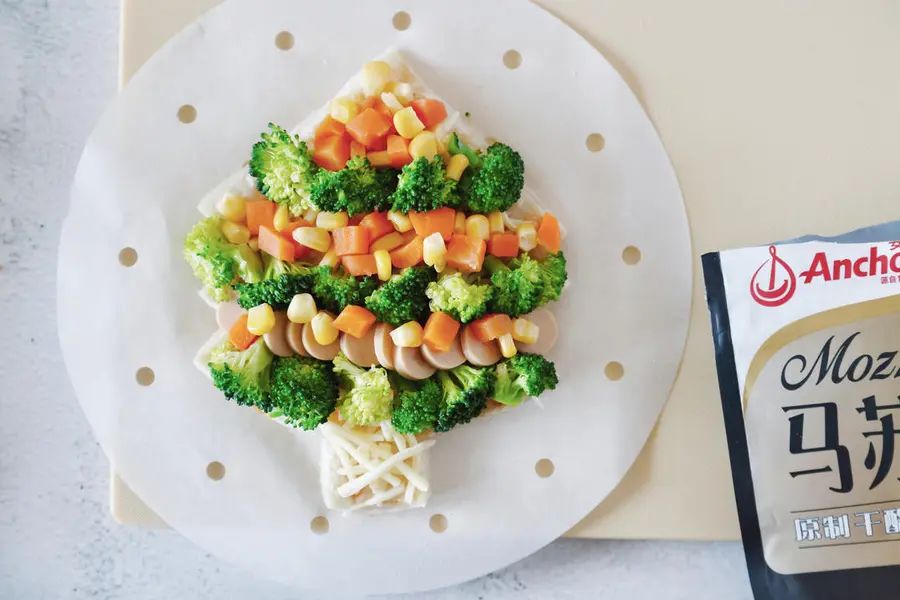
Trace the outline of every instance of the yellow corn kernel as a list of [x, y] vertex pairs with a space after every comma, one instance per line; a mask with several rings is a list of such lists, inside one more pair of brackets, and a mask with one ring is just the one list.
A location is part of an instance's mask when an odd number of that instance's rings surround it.
[[498, 337], [498, 342], [501, 354], [505, 358], [510, 358], [516, 355], [518, 351], [512, 336], [511, 334], [505, 334]]
[[260, 336], [265, 334], [272, 330], [276, 321], [274, 312], [271, 306], [267, 304], [262, 304], [252, 308], [248, 311], [247, 328], [249, 332], [255, 335]]
[[340, 262], [340, 258], [334, 249], [329, 249], [322, 257], [319, 263], [320, 266], [328, 266], [332, 268], [336, 267]]
[[412, 229], [412, 224], [409, 218], [405, 214], [393, 211], [389, 211], [387, 216], [389, 221], [394, 225], [395, 230], [401, 233], [404, 233]]
[[224, 195], [216, 205], [218, 212], [227, 220], [237, 222], [243, 222], [246, 216], [245, 207], [246, 201], [244, 197], [229, 193]]
[[316, 342], [324, 346], [332, 344], [337, 338], [339, 334], [339, 330], [334, 325], [334, 319], [328, 312], [320, 311], [314, 316], [310, 322], [313, 331], [313, 335]]
[[314, 318], [318, 311], [315, 300], [311, 294], [307, 293], [297, 294], [292, 298], [287, 310], [287, 316], [290, 321], [294, 323], [308, 323]]
[[488, 219], [491, 233], [504, 233], [504, 226], [503, 217], [502, 213], [498, 211], [493, 212], [488, 214]]
[[392, 78], [392, 68], [387, 62], [381, 61], [372, 61], [365, 65], [362, 72], [362, 84], [366, 95], [379, 95]]
[[222, 233], [228, 241], [234, 244], [242, 244], [250, 242], [250, 232], [248, 228], [241, 224], [230, 221], [226, 221], [222, 224], [221, 229]]
[[371, 166], [376, 167], [391, 166], [391, 158], [389, 153], [385, 150], [381, 151], [370, 151], [366, 154], [366, 158], [368, 159]]
[[292, 235], [295, 241], [300, 244], [320, 252], [327, 252], [331, 244], [331, 238], [330, 234], [327, 230], [316, 227], [299, 227], [293, 231]]
[[358, 114], [358, 105], [353, 100], [346, 98], [339, 98], [331, 102], [330, 113], [331, 117], [336, 121], [346, 124]]
[[407, 139], [413, 139], [426, 128], [418, 117], [412, 107], [406, 107], [394, 114], [393, 122], [398, 134]]
[[381, 95], [381, 100], [388, 108], [392, 113], [396, 113], [404, 108], [404, 104], [392, 93], [388, 92], [383, 92]]
[[532, 344], [537, 342], [539, 335], [539, 327], [529, 320], [522, 318], [518, 318], [513, 321], [513, 330], [511, 335], [515, 341], [523, 343]]
[[399, 247], [404, 244], [403, 236], [398, 232], [395, 231], [384, 236], [373, 242], [370, 246], [370, 251], [374, 253], [380, 250], [390, 251]]
[[247, 243], [250, 248], [255, 252], [259, 251], [258, 241], [258, 237], [251, 237]]
[[399, 347], [418, 347], [422, 345], [424, 336], [424, 332], [422, 327], [418, 322], [410, 321], [398, 327], [391, 332], [390, 335], [395, 345]]
[[447, 166], [445, 176], [449, 179], [459, 181], [464, 171], [469, 166], [469, 160], [464, 154], [458, 154], [451, 157]]
[[466, 230], [466, 216], [464, 212], [458, 211], [455, 218], [454, 233], [464, 234]]
[[319, 211], [314, 208], [311, 208], [305, 212], [302, 219], [308, 223], [316, 223], [317, 216]]
[[290, 223], [290, 214], [286, 205], [279, 205], [273, 218], [273, 225], [276, 231], [280, 232], [286, 229]]
[[347, 226], [349, 222], [349, 218], [347, 213], [343, 211], [335, 213], [323, 212], [318, 213], [315, 223], [318, 228], [330, 231]]
[[395, 82], [389, 91], [403, 104], [407, 104], [413, 100], [414, 92], [413, 87], [410, 83], [404, 82]]
[[517, 231], [519, 243], [519, 248], [523, 251], [529, 251], [534, 249], [537, 245], [537, 234], [535, 225], [532, 223], [522, 223], [517, 226]]
[[386, 281], [390, 279], [392, 274], [392, 264], [390, 255], [387, 250], [381, 249], [373, 252], [373, 256], [376, 264], [378, 278], [382, 281]]
[[427, 236], [423, 241], [423, 260], [426, 265], [431, 266], [446, 264], [446, 254], [447, 250], [442, 236], [438, 231]]
[[488, 218], [480, 214], [475, 214], [469, 216], [466, 220], [466, 235], [484, 240], [488, 240], [490, 237], [490, 228]]
[[409, 145], [409, 153], [413, 159], [421, 157], [431, 160], [438, 154], [437, 141], [436, 135], [430, 131], [422, 131], [412, 139]]

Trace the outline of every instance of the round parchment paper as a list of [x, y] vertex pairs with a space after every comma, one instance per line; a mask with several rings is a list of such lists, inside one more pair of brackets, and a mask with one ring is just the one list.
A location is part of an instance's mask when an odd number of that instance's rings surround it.
[[[500, 568], [539, 549], [579, 521], [615, 487], [640, 451], [667, 398], [681, 358], [690, 306], [691, 258], [686, 215], [674, 173], [650, 121], [620, 77], [595, 49], [555, 18], [528, 2], [509, 0], [408, 3], [397, 1], [230, 0], [185, 30], [157, 53], [126, 87], [91, 135], [74, 181], [71, 210], [62, 233], [59, 268], [59, 327], [61, 343], [74, 388], [103, 448], [127, 484], [171, 526], [208, 551], [260, 575], [305, 587], [369, 593], [411, 591], [448, 585]], [[291, 127], [330, 98], [361, 65], [390, 46], [399, 49], [423, 80], [461, 111], [470, 111], [473, 126], [518, 148], [526, 161], [528, 185], [566, 227], [571, 284], [553, 309], [560, 321], [560, 340], [553, 353], [561, 381], [559, 389], [521, 407], [441, 435], [431, 454], [433, 495], [427, 509], [375, 517], [343, 516], [324, 510], [318, 484], [319, 434], [292, 431], [255, 412], [226, 402], [190, 360], [215, 327], [213, 314], [196, 293], [198, 287], [182, 257], [182, 238], [197, 219], [196, 201], [246, 161], [253, 141], [271, 120]], [[538, 477], [534, 467], [541, 458], [553, 461], [552, 477]], [[293, 48], [282, 51], [274, 41], [282, 30], [293, 34]], [[428, 525], [434, 513], [446, 517], [447, 530], [436, 534]], [[311, 521], [321, 515], [330, 521], [327, 534], [312, 532]], [[395, 13], [408, 12], [409, 28], [397, 30]], [[514, 70], [503, 61], [511, 49], [521, 58]]]

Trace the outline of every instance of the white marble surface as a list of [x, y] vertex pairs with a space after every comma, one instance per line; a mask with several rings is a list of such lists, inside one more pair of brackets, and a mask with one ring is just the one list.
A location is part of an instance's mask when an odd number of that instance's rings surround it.
[[[116, 526], [108, 511], [108, 463], [91, 435], [67, 380], [55, 333], [55, 272], [58, 232], [67, 205], [68, 187], [86, 137], [116, 89], [117, 0], [0, 0], [0, 333], [0, 588], [0, 599], [9, 600], [104, 598], [153, 599], [257, 598], [276, 599], [333, 597], [328, 595], [288, 589], [256, 579], [204, 553], [172, 531], [147, 531]], [[588, 541], [564, 540], [509, 568], [461, 586], [421, 596], [430, 599], [568, 599], [751, 599], [741, 549], [737, 544]], [[662, 506], [647, 519], [678, 519]]]

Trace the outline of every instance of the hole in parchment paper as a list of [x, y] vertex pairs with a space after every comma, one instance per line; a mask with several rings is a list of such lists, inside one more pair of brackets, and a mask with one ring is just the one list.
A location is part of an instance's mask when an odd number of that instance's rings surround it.
[[180, 107], [177, 113], [177, 117], [182, 123], [189, 124], [194, 122], [197, 116], [197, 111], [195, 107], [187, 104]]
[[630, 265], [634, 265], [638, 264], [641, 260], [642, 256], [640, 249], [634, 246], [628, 246], [623, 249], [622, 255], [622, 259], [625, 264]]
[[281, 31], [276, 35], [275, 40], [275, 44], [278, 49], [285, 51], [289, 50], [294, 47], [295, 40], [294, 36], [290, 32], [286, 31]]
[[133, 248], [129, 247], [125, 247], [119, 253], [118, 257], [120, 264], [126, 267], [130, 267], [137, 263], [138, 255], [137, 251]]
[[618, 362], [614, 361], [609, 363], [605, 367], [605, 373], [606, 377], [612, 381], [617, 381], [621, 379], [624, 375], [624, 368], [622, 364]]
[[503, 56], [503, 63], [508, 69], [513, 70], [519, 68], [522, 62], [522, 56], [518, 51], [514, 50], [508, 50]]
[[395, 14], [392, 19], [392, 23], [395, 29], [399, 31], [405, 31], [410, 27], [411, 23], [411, 16], [406, 12], [401, 11]]
[[537, 461], [534, 467], [535, 473], [541, 478], [548, 478], [553, 475], [555, 468], [553, 462], [548, 459], [544, 458]]
[[430, 517], [429, 523], [430, 529], [436, 533], [442, 533], [447, 530], [448, 524], [448, 520], [444, 515], [440, 514], [435, 514]]
[[209, 478], [214, 481], [218, 481], [224, 478], [226, 470], [224, 465], [217, 461], [215, 461], [208, 464], [206, 468], [206, 473]]
[[151, 368], [147, 367], [140, 367], [136, 372], [135, 378], [138, 384], [142, 386], [150, 386], [154, 382], [155, 378], [154, 372]]
[[317, 516], [311, 520], [310, 525], [310, 530], [314, 533], [318, 535], [322, 535], [328, 533], [330, 526], [329, 522], [327, 518], [322, 516]]
[[586, 139], [585, 144], [588, 150], [593, 153], [600, 152], [605, 146], [605, 138], [601, 134], [597, 133], [590, 133]]

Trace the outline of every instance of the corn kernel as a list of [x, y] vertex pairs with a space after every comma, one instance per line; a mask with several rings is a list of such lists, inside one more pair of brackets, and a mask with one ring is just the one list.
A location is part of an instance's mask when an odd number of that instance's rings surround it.
[[518, 351], [511, 334], [505, 334], [498, 337], [498, 342], [501, 354], [505, 358], [510, 358], [516, 355]]
[[321, 345], [326, 346], [332, 344], [337, 338], [339, 334], [339, 330], [334, 325], [334, 319], [328, 312], [320, 311], [314, 316], [310, 322], [313, 332], [314, 339]]
[[435, 232], [426, 237], [423, 241], [423, 259], [425, 264], [429, 266], [439, 265], [446, 262], [446, 246], [442, 236], [439, 232]]
[[248, 243], [250, 239], [250, 232], [248, 228], [241, 224], [229, 221], [227, 221], [222, 224], [221, 229], [223, 235], [231, 244], [241, 244]]
[[247, 243], [250, 248], [255, 252], [259, 251], [258, 241], [258, 237], [251, 237], [249, 241]]
[[532, 344], [537, 342], [539, 335], [539, 327], [529, 320], [522, 318], [518, 318], [513, 321], [513, 327], [512, 336], [515, 341], [523, 343]]
[[398, 134], [407, 139], [413, 139], [426, 128], [418, 117], [412, 107], [406, 107], [394, 114], [393, 122]]
[[392, 77], [392, 68], [387, 62], [381, 61], [372, 61], [365, 65], [362, 72], [362, 84], [366, 95], [379, 95]]
[[329, 249], [322, 257], [319, 263], [320, 266], [330, 266], [333, 270], [340, 262], [340, 258], [334, 249]]
[[370, 251], [374, 253], [380, 250], [384, 250], [389, 251], [397, 248], [404, 244], [403, 236], [398, 232], [394, 231], [378, 239], [370, 245]]
[[358, 106], [353, 100], [346, 98], [339, 98], [331, 102], [330, 115], [334, 120], [344, 124], [348, 123], [351, 120], [358, 114]]
[[392, 113], [396, 113], [404, 108], [404, 106], [394, 94], [389, 92], [383, 92], [381, 95], [381, 101], [385, 104]]
[[286, 205], [279, 205], [273, 218], [273, 225], [276, 231], [280, 232], [286, 229], [290, 223], [290, 214]]
[[494, 211], [488, 215], [489, 224], [491, 233], [504, 233], [504, 226], [503, 217], [502, 213], [498, 211]]
[[401, 233], [404, 233], [412, 229], [412, 224], [409, 218], [405, 214], [393, 211], [389, 211], [387, 216], [389, 221], [394, 225], [395, 230]]
[[315, 223], [318, 228], [330, 231], [347, 226], [349, 222], [349, 218], [347, 213], [343, 211], [335, 213], [325, 212], [324, 211], [318, 213]]
[[413, 159], [423, 157], [431, 160], [438, 154], [437, 141], [436, 135], [430, 131], [422, 131], [412, 139], [409, 145], [409, 151], [410, 155]]
[[394, 329], [390, 334], [392, 340], [397, 347], [418, 347], [422, 345], [424, 336], [424, 332], [422, 327], [418, 322], [410, 321]]
[[311, 294], [307, 293], [297, 294], [292, 298], [287, 310], [287, 316], [290, 321], [294, 323], [308, 323], [314, 318], [318, 311], [315, 300]]
[[295, 241], [300, 244], [320, 252], [327, 252], [331, 244], [331, 238], [330, 234], [327, 230], [316, 227], [299, 227], [293, 231], [292, 235]]
[[458, 181], [469, 164], [469, 160], [464, 154], [458, 154], [451, 157], [446, 170], [446, 178]]
[[535, 225], [532, 223], [522, 223], [517, 226], [517, 231], [519, 243], [519, 248], [523, 251], [529, 251], [534, 249], [537, 245], [537, 234]]
[[376, 167], [391, 166], [391, 158], [389, 153], [385, 150], [383, 151], [370, 151], [366, 154], [366, 158], [368, 159], [371, 166]]
[[316, 223], [317, 216], [319, 211], [314, 208], [311, 208], [305, 212], [302, 219], [308, 223]]
[[490, 238], [490, 228], [488, 218], [483, 215], [477, 214], [471, 215], [466, 219], [466, 235], [476, 238], [487, 240]]
[[434, 268], [437, 273], [442, 273], [447, 267], [446, 254], [440, 260], [433, 265]]
[[246, 201], [244, 197], [229, 193], [223, 196], [217, 204], [216, 207], [219, 213], [227, 220], [237, 222], [243, 222], [246, 216], [245, 209]]
[[396, 82], [390, 90], [401, 103], [407, 104], [413, 100], [414, 94], [413, 86], [407, 82]]
[[390, 255], [388, 251], [381, 249], [373, 252], [373, 256], [376, 264], [378, 278], [382, 281], [386, 281], [390, 279], [392, 274], [392, 264]]
[[455, 218], [454, 233], [464, 234], [466, 230], [466, 216], [464, 212], [458, 211]]
[[255, 335], [260, 336], [265, 334], [272, 330], [276, 321], [274, 312], [271, 306], [267, 304], [262, 304], [252, 308], [248, 311], [247, 328], [249, 332]]

